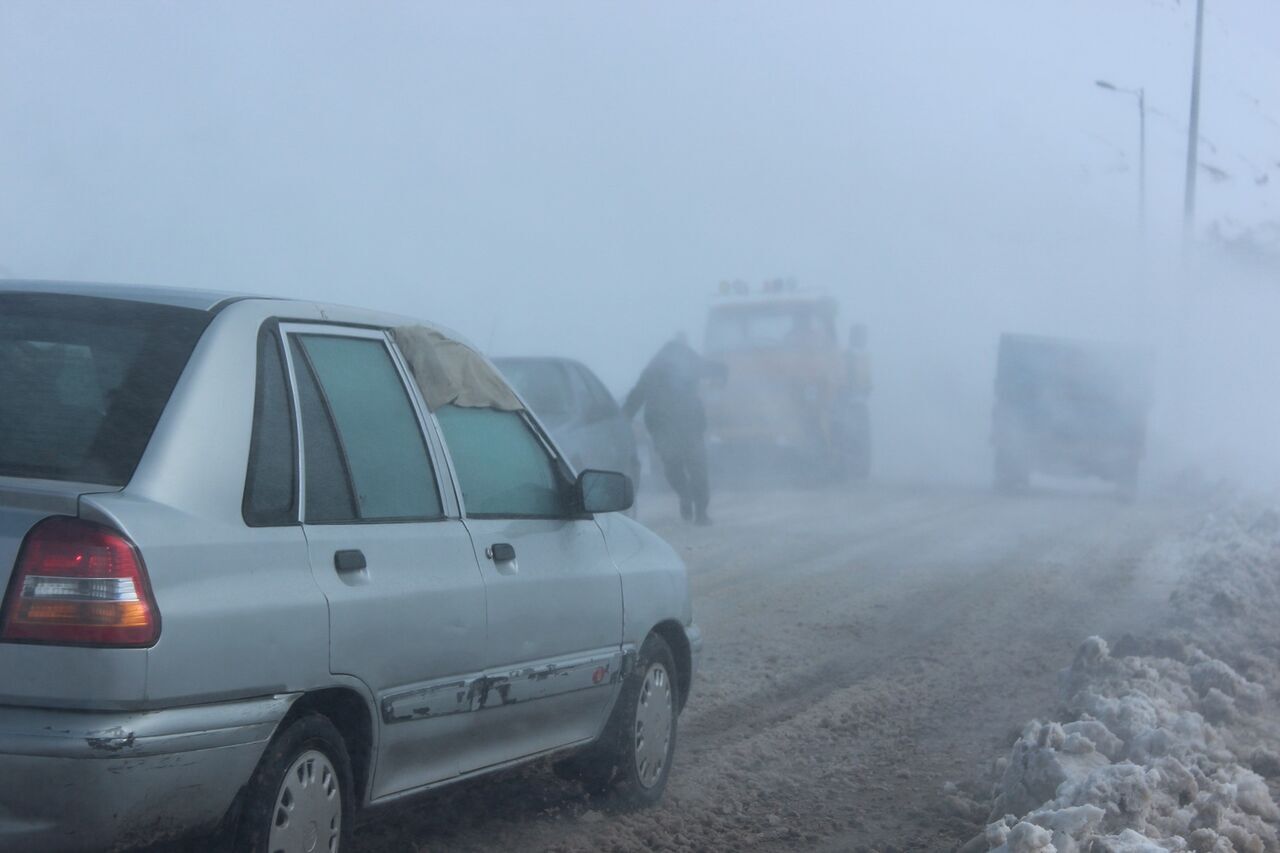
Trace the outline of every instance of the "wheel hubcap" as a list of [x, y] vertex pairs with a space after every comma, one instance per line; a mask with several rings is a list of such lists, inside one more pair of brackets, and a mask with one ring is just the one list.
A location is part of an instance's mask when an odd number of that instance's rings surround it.
[[329, 759], [319, 750], [307, 750], [296, 759], [285, 775], [277, 794], [268, 843], [269, 853], [337, 853], [341, 828], [342, 802], [337, 775]]
[[635, 743], [635, 762], [640, 783], [645, 788], [652, 788], [661, 777], [667, 762], [674, 717], [674, 705], [668, 672], [661, 663], [653, 663], [647, 670], [639, 695], [636, 712]]

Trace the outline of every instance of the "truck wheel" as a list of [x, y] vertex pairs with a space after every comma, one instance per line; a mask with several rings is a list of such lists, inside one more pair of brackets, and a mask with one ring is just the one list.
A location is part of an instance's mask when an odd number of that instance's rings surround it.
[[296, 719], [274, 737], [268, 746], [246, 790], [235, 850], [256, 853], [290, 853], [316, 850], [334, 853], [347, 849], [353, 808], [353, 785], [349, 757], [341, 735], [328, 719], [318, 714], [307, 714]]
[[676, 742], [678, 706], [675, 662], [669, 646], [659, 635], [651, 634], [644, 642], [634, 667], [626, 678], [611, 716], [599, 741], [582, 754], [557, 765], [556, 773], [564, 778], [577, 778], [594, 795], [612, 791], [624, 806], [647, 807], [660, 802], [667, 783]]

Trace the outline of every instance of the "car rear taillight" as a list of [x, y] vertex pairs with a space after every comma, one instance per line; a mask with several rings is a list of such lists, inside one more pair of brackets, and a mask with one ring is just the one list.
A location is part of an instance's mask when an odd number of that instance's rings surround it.
[[159, 635], [159, 616], [141, 558], [133, 543], [111, 528], [70, 517], [57, 516], [44, 519], [29, 531], [23, 543], [0, 614], [0, 641], [96, 646], [143, 647], [154, 645]]

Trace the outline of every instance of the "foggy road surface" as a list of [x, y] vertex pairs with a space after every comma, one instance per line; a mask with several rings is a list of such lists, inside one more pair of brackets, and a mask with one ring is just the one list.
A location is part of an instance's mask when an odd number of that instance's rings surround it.
[[1056, 671], [1069, 664], [1079, 642], [1093, 632], [1114, 638], [1161, 618], [1174, 578], [1162, 572], [1161, 550], [1197, 510], [1166, 499], [1123, 505], [1106, 493], [1042, 491], [1014, 499], [976, 489], [869, 486], [847, 489], [725, 493], [715, 498], [712, 528], [693, 528], [678, 521], [670, 495], [643, 493], [638, 516], [676, 546], [688, 562], [696, 619], [707, 638], [702, 668], [680, 725], [679, 744], [665, 803], [654, 810], [617, 814], [538, 765], [373, 812], [357, 826], [356, 850], [365, 853], [452, 850], [859, 850], [949, 850], [969, 839], [987, 817], [948, 803], [944, 782], [986, 789], [992, 759], [1003, 754], [1024, 722], [1051, 709], [1056, 697]]

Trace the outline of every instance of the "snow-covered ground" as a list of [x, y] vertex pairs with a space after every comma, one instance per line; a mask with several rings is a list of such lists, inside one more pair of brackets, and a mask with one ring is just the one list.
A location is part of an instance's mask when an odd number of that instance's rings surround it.
[[852, 489], [721, 492], [712, 504], [717, 525], [706, 529], [680, 524], [671, 495], [645, 493], [640, 516], [676, 546], [689, 562], [695, 614], [706, 636], [705, 660], [689, 706], [681, 718], [676, 760], [666, 800], [655, 809], [623, 814], [536, 766], [373, 813], [357, 832], [359, 853], [520, 850], [566, 853], [665, 851], [952, 851], [982, 831], [989, 817], [992, 760], [1010, 745], [1024, 722], [1054, 705], [1057, 671], [1090, 633], [1145, 632], [1166, 619], [1173, 582], [1164, 553], [1178, 543], [1178, 531], [1202, 517], [1199, 503], [1165, 498], [1123, 506], [1106, 490], [1038, 491], [1016, 500], [998, 497], [983, 489], [875, 485]]
[[1273, 796], [1280, 778], [1280, 720], [1274, 701], [1280, 677], [1280, 515], [1272, 508], [1238, 507], [1212, 515], [1166, 555], [1187, 573], [1173, 595], [1168, 620], [1153, 632], [1120, 637], [1113, 645], [1097, 635], [1084, 641], [1070, 666], [1061, 673], [1061, 706], [1053, 718], [1030, 721], [1006, 758], [1001, 759], [1002, 775], [994, 791], [993, 823], [965, 849], [1018, 853], [1075, 853], [1079, 851], [1118, 853], [1269, 851], [1280, 850], [1280, 811]]
[[1280, 719], [1273, 699], [1280, 691], [1280, 514], [1204, 494], [1156, 496], [1122, 505], [1106, 489], [1041, 489], [1015, 499], [977, 489], [873, 485], [855, 489], [739, 491], [716, 494], [716, 527], [682, 525], [669, 494], [645, 492], [639, 514], [685, 556], [706, 651], [692, 699], [680, 719], [679, 742], [666, 799], [656, 808], [625, 813], [534, 765], [375, 811], [357, 823], [355, 853], [479, 853], [489, 850], [622, 853], [749, 850], [830, 853], [975, 853], [1158, 853], [1163, 850], [1233, 853], [1277, 850]]

